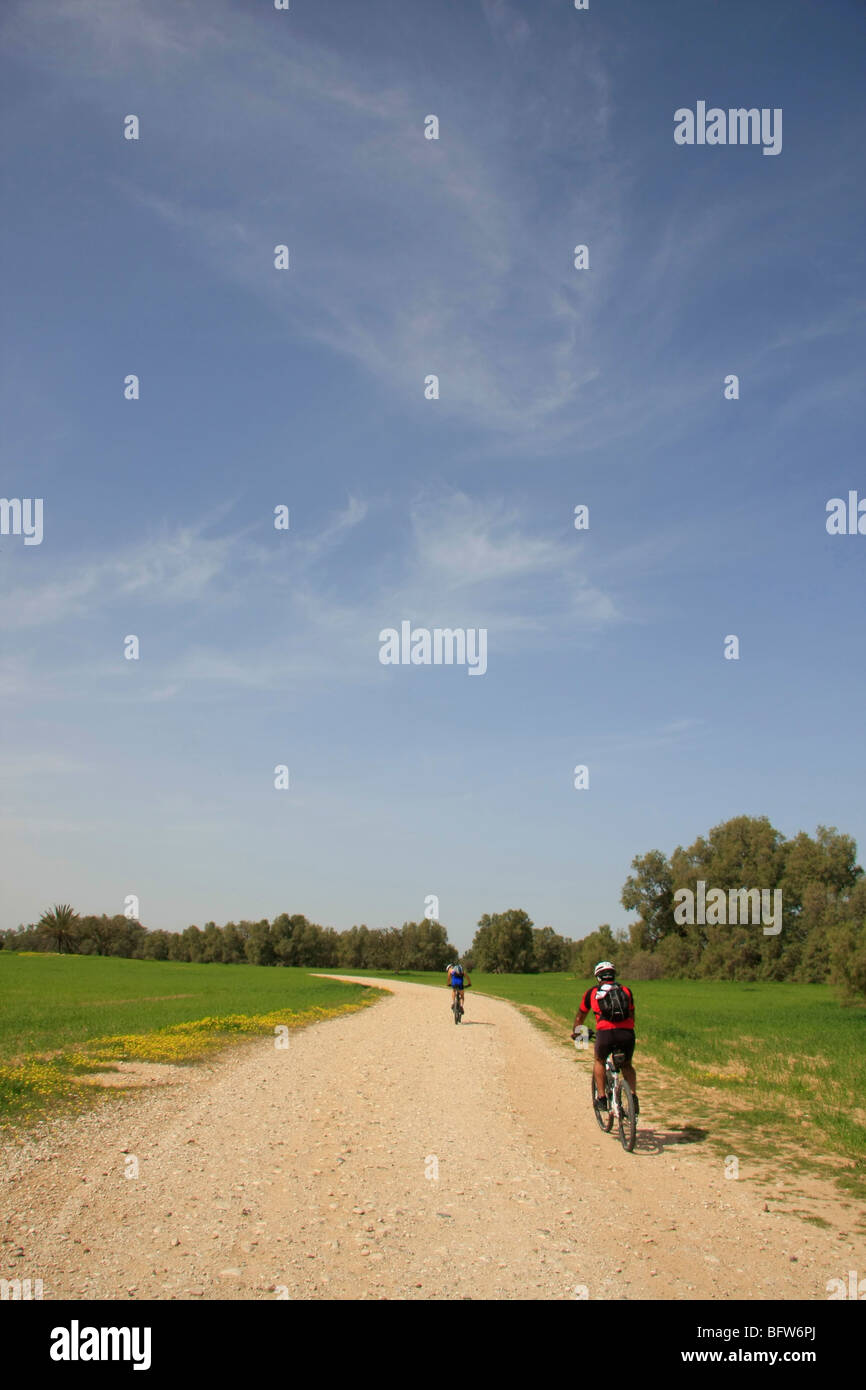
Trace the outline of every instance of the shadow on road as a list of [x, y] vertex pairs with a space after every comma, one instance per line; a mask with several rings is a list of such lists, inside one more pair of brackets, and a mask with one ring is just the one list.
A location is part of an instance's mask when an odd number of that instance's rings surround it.
[[657, 1131], [650, 1128], [643, 1129], [639, 1127], [635, 1152], [646, 1154], [660, 1154], [671, 1148], [703, 1143], [709, 1131], [693, 1126], [685, 1126], [679, 1131]]

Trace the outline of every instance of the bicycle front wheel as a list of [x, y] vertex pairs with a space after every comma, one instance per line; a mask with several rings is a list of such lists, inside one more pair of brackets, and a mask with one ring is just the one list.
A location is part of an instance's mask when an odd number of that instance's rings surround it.
[[623, 1078], [620, 1084], [619, 1107], [619, 1135], [623, 1148], [630, 1152], [634, 1150], [636, 1142], [637, 1130], [634, 1098], [629, 1085]]

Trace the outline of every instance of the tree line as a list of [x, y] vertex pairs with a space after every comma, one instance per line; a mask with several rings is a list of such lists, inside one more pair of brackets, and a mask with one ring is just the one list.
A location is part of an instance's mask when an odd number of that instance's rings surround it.
[[406, 922], [400, 928], [370, 929], [364, 924], [342, 932], [313, 923], [301, 914], [280, 914], [272, 920], [229, 922], [221, 927], [210, 921], [202, 928], [192, 924], [180, 932], [145, 928], [139, 921], [122, 916], [80, 916], [66, 903], [45, 912], [38, 923], [0, 932], [0, 947], [10, 950], [56, 951], [87, 955], [108, 955], [139, 959], [214, 964], [251, 964], [265, 966], [344, 967], [407, 971], [443, 970], [459, 957], [457, 950], [448, 940], [446, 928], [437, 921]]
[[[788, 839], [764, 817], [741, 816], [723, 822], [685, 848], [679, 846], [668, 856], [656, 849], [634, 859], [620, 898], [624, 907], [639, 914], [626, 933], [614, 933], [604, 925], [584, 941], [585, 957], [612, 950], [635, 978], [728, 978], [742, 981], [783, 980], [835, 984], [846, 998], [866, 997], [866, 880], [857, 861], [857, 841], [831, 827], [819, 826], [813, 837], [802, 831]], [[778, 934], [765, 934], [760, 926], [682, 922], [675, 908], [676, 894], [686, 889], [695, 894], [699, 880], [709, 887], [727, 891], [758, 888], [781, 894], [782, 922]]]
[[[834, 984], [846, 1000], [866, 997], [866, 885], [853, 837], [820, 825], [812, 837], [803, 831], [788, 839], [764, 817], [739, 816], [719, 824], [687, 847], [678, 846], [669, 856], [657, 848], [634, 858], [621, 894], [622, 906], [638, 915], [627, 929], [612, 930], [606, 923], [576, 942], [557, 936], [550, 927], [536, 931], [526, 913], [518, 910], [482, 917], [466, 960], [471, 968], [517, 972], [534, 969], [568, 970], [587, 979], [600, 959], [612, 959], [621, 975], [644, 981], [659, 978], [710, 978], [743, 981], [780, 980]], [[758, 923], [718, 925], [712, 921], [683, 922], [677, 911], [684, 889], [697, 896], [699, 882], [726, 895], [745, 889], [781, 894], [781, 929], [768, 935]]]
[[[547, 926], [538, 929], [522, 908], [483, 915], [463, 961], [468, 969], [498, 973], [571, 972], [585, 979], [600, 958], [614, 959], [620, 974], [634, 979], [697, 978], [831, 982], [849, 999], [866, 997], [866, 884], [853, 838], [827, 826], [786, 839], [765, 817], [740, 816], [721, 823], [686, 847], [678, 846], [669, 856], [657, 848], [634, 858], [620, 900], [637, 917], [628, 928], [615, 931], [606, 923], [576, 941]], [[66, 904], [45, 913], [38, 923], [0, 932], [0, 949], [53, 950], [148, 959], [210, 963], [364, 968], [399, 971], [441, 971], [459, 956], [441, 923], [427, 919], [385, 929], [356, 926], [341, 932], [312, 923], [303, 915], [282, 913], [271, 921], [193, 925], [180, 932], [148, 929], [124, 916], [79, 916]], [[781, 893], [782, 921], [778, 934], [765, 934], [759, 924], [717, 925], [712, 922], [683, 923], [675, 911], [678, 891], [696, 892], [700, 880], [709, 888], [730, 891], [758, 889]]]
[[[81, 916], [65, 903], [45, 912], [38, 923], [0, 932], [0, 950], [44, 951], [198, 963], [251, 964], [267, 966], [344, 967], [400, 971], [441, 971], [461, 957], [442, 923], [427, 919], [385, 929], [356, 926], [342, 932], [312, 923], [303, 914], [281, 914], [270, 921], [193, 925], [179, 932], [148, 928], [124, 915]], [[535, 928], [525, 912], [516, 910], [482, 917], [472, 948], [462, 959], [473, 968], [492, 971], [567, 971], [576, 943], [556, 934], [551, 927]]]

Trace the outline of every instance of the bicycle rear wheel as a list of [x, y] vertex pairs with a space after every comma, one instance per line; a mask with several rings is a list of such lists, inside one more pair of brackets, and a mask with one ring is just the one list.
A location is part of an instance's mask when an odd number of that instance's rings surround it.
[[598, 1094], [594, 1077], [592, 1079], [592, 1088], [593, 1110], [598, 1124], [604, 1133], [610, 1133], [613, 1123], [613, 1115], [609, 1108], [603, 1112], [599, 1110], [595, 1104]]
[[459, 1000], [455, 1000], [452, 1006], [452, 1010], [454, 1014], [454, 1020], [455, 1024], [459, 1024], [461, 1020], [461, 1010]]
[[623, 1078], [620, 1083], [619, 1134], [623, 1148], [630, 1152], [635, 1148], [637, 1133], [635, 1106], [634, 1097], [627, 1081]]

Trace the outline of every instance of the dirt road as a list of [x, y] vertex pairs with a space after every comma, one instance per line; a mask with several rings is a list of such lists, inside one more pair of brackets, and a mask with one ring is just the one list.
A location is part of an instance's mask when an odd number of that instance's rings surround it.
[[654, 1128], [651, 1105], [645, 1100], [639, 1149], [631, 1155], [597, 1129], [588, 1100], [589, 1059], [557, 1044], [508, 1004], [468, 992], [466, 1022], [454, 1028], [445, 991], [388, 980], [391, 995], [373, 1008], [292, 1033], [285, 1051], [268, 1038], [235, 1047], [207, 1066], [158, 1069], [163, 1082], [70, 1121], [54, 1122], [35, 1140], [5, 1149], [0, 1187], [1, 1275], [43, 1280], [44, 1298], [597, 1299], [827, 1298], [826, 1281], [866, 1267], [862, 1241], [764, 1210], [765, 1195], [744, 1171], [739, 1181], [725, 1180], [723, 1160], [677, 1144]]

